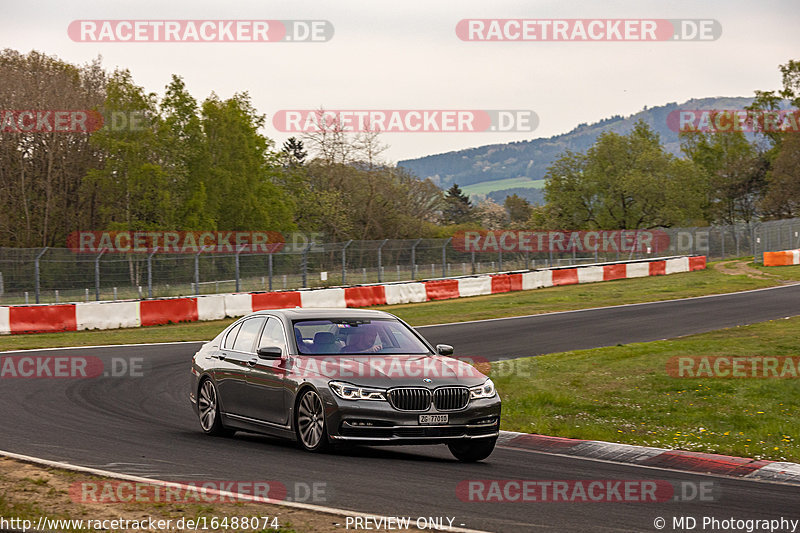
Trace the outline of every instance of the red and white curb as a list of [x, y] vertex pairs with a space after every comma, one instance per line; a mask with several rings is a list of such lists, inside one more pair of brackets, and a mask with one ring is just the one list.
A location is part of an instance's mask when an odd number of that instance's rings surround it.
[[70, 331], [98, 329], [112, 329], [231, 318], [266, 309], [291, 308], [339, 308], [412, 303], [495, 294], [558, 286], [663, 275], [706, 269], [706, 256], [683, 256], [575, 266], [429, 280], [343, 287], [270, 292], [240, 293], [130, 301], [89, 302], [51, 305], [0, 306], [0, 334]]
[[674, 470], [744, 478], [800, 485], [800, 464], [738, 457], [715, 454], [675, 450], [626, 444], [548, 436], [535, 434], [501, 431], [497, 442], [500, 446], [621, 463]]

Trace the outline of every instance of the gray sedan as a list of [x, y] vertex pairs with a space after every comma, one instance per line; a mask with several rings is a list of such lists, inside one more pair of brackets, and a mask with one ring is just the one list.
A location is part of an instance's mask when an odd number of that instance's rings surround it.
[[347, 309], [288, 309], [259, 311], [234, 322], [193, 356], [190, 398], [204, 432], [213, 435], [231, 435], [237, 430], [267, 434], [294, 440], [307, 451], [320, 452], [338, 444], [446, 444], [457, 459], [467, 462], [482, 460], [491, 454], [499, 433], [501, 403], [492, 381], [470, 364], [452, 357], [453, 347], [444, 344], [433, 347], [411, 327], [393, 315], [381, 311]]

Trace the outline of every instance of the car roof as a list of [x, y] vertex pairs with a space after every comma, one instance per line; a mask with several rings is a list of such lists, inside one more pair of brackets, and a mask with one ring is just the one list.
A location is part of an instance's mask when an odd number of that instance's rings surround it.
[[397, 318], [386, 312], [374, 310], [355, 309], [343, 308], [288, 308], [286, 309], [270, 309], [258, 311], [249, 316], [262, 314], [281, 315], [290, 320], [315, 319], [338, 318], [372, 318], [376, 319], [381, 318]]

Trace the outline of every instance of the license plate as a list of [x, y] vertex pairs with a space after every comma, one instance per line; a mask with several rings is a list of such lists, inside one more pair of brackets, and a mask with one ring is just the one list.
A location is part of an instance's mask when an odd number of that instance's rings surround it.
[[434, 415], [419, 415], [419, 424], [423, 425], [446, 424], [448, 423], [449, 415], [445, 414], [438, 414]]

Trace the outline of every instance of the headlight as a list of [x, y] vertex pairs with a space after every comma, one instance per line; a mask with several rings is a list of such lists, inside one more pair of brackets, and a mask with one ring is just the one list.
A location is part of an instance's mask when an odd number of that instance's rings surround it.
[[343, 382], [333, 381], [329, 383], [329, 388], [340, 398], [348, 400], [386, 400], [386, 390], [380, 389], [361, 387]]
[[470, 388], [470, 393], [471, 399], [491, 398], [495, 396], [496, 392], [494, 384], [491, 379], [487, 379], [484, 384], [479, 386]]

